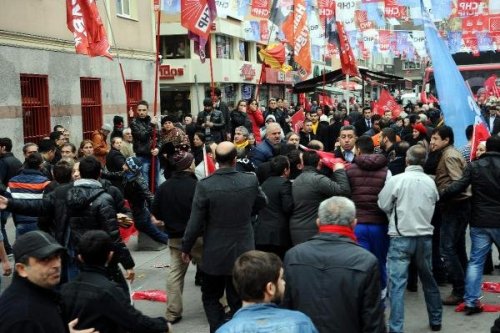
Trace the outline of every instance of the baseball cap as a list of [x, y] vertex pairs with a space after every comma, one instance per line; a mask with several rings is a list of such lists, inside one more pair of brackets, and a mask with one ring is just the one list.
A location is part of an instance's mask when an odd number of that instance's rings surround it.
[[16, 241], [13, 246], [13, 254], [16, 262], [18, 262], [21, 258], [26, 256], [41, 259], [47, 258], [57, 252], [65, 250], [65, 248], [56, 241], [52, 236], [45, 232], [37, 230], [38, 231], [31, 231], [19, 237]]

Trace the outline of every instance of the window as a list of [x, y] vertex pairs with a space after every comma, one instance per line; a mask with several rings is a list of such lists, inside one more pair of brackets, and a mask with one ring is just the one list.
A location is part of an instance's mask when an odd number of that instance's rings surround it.
[[405, 70], [417, 70], [421, 68], [421, 64], [418, 62], [403, 61], [402, 65], [402, 69]]
[[[132, 80], [126, 80], [126, 87], [127, 109], [127, 117], [128, 115], [128, 110], [133, 109], [135, 113], [137, 110], [137, 103], [142, 100], [142, 81]], [[130, 117], [129, 117], [128, 116], [129, 124], [131, 119]]]
[[131, 16], [130, 5], [130, 0], [116, 0], [116, 11], [118, 15], [120, 15], [129, 17]]
[[225, 59], [233, 59], [232, 52], [232, 42], [231, 37], [227, 36], [220, 35], [216, 35], [216, 58]]
[[169, 36], [161, 36], [160, 47], [161, 53], [163, 58], [166, 59], [190, 58], [190, 41], [187, 35], [173, 35]]
[[48, 136], [50, 132], [50, 114], [48, 90], [48, 76], [45, 75], [20, 74], [20, 83], [22, 103], [23, 122], [24, 142], [38, 142], [44, 137]]
[[250, 61], [249, 49], [250, 47], [249, 42], [246, 42], [242, 40], [240, 40], [239, 43], [239, 60], [248, 61]]
[[83, 137], [85, 139], [91, 139], [92, 132], [101, 128], [102, 126], [102, 114], [101, 91], [101, 83], [99, 78], [80, 78], [81, 99], [82, 113]]

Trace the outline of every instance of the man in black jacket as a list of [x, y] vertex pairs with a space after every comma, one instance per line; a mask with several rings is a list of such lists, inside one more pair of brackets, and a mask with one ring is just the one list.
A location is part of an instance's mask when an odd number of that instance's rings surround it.
[[207, 141], [212, 141], [218, 143], [224, 140], [226, 124], [224, 115], [219, 109], [214, 109], [212, 101], [210, 98], [206, 98], [203, 102], [204, 109], [198, 115], [197, 121], [196, 125], [198, 130], [204, 133]]
[[[191, 212], [191, 207], [195, 191], [197, 180], [194, 174], [194, 158], [189, 152], [179, 151], [174, 154], [172, 158], [174, 166], [174, 171], [171, 178], [165, 181], [159, 188], [155, 196], [152, 206], [152, 214], [159, 220], [164, 221], [165, 229], [169, 236], [169, 240], [168, 244], [170, 252], [170, 268], [167, 280], [167, 291], [168, 297], [167, 304], [166, 317], [168, 321], [174, 324], [181, 320], [183, 308], [182, 295], [185, 275], [190, 263], [183, 262], [181, 255], [181, 246], [182, 240]], [[202, 249], [201, 238], [198, 238], [191, 252], [195, 262], [200, 262]]]
[[[15, 263], [15, 273], [11, 284], [0, 297], [0, 333], [10, 333], [14, 332], [33, 333], [67, 333], [67, 328], [60, 312], [60, 295], [52, 289], [59, 284], [61, 269], [61, 255], [64, 249], [52, 236], [41, 231], [31, 231], [18, 238], [13, 248]], [[83, 333], [93, 333], [93, 329], [78, 332]], [[71, 329], [70, 332], [76, 332]]]
[[63, 303], [63, 316], [68, 320], [78, 317], [77, 327], [93, 327], [101, 333], [119, 333], [126, 332], [159, 333], [168, 332], [170, 327], [164, 317], [152, 318], [144, 315], [130, 304], [130, 298], [117, 284], [109, 279], [105, 268], [111, 261], [114, 253], [112, 240], [104, 231], [98, 230], [87, 231], [81, 238], [78, 247], [78, 259], [82, 264], [82, 270], [75, 280], [64, 285], [61, 291]]
[[470, 163], [466, 168], [461, 179], [453, 182], [441, 192], [440, 196], [442, 201], [446, 200], [461, 193], [470, 185], [472, 190], [471, 202], [472, 214], [470, 224], [471, 248], [470, 259], [467, 268], [465, 280], [465, 292], [464, 296], [465, 306], [465, 314], [469, 315], [482, 312], [483, 308], [480, 302], [482, 274], [486, 257], [491, 249], [492, 243], [500, 244], [500, 136], [491, 136], [486, 142], [486, 152], [477, 160]]
[[287, 283], [283, 303], [284, 307], [302, 312], [310, 317], [320, 333], [343, 332], [385, 332], [384, 314], [380, 300], [380, 279], [377, 258], [357, 244], [354, 229], [356, 225], [356, 212], [354, 203], [347, 198], [334, 196], [322, 202], [319, 207], [317, 224], [320, 232], [308, 241], [298, 245], [288, 251], [284, 261], [285, 279]]
[[271, 252], [276, 254], [283, 260], [285, 253], [292, 245], [290, 236], [289, 223], [290, 216], [293, 210], [292, 184], [288, 179], [290, 172], [290, 164], [288, 158], [280, 155], [275, 157], [270, 161], [271, 167], [271, 176], [264, 181], [261, 188], [268, 198], [268, 205], [259, 212], [257, 222], [255, 226], [255, 237], [256, 249], [267, 252]]
[[189, 262], [192, 249], [198, 237], [203, 233], [203, 255], [201, 266], [203, 272], [202, 293], [202, 300], [209, 324], [211, 333], [224, 323], [225, 315], [223, 308], [219, 301], [225, 291], [232, 315], [241, 307], [241, 301], [237, 295], [232, 282], [232, 268], [237, 257], [247, 251], [254, 249], [253, 229], [251, 223], [252, 212], [258, 212], [268, 201], [259, 186], [255, 174], [237, 172], [235, 168], [237, 153], [234, 144], [229, 142], [223, 142], [216, 147], [216, 160], [219, 164], [219, 168], [215, 173], [199, 182], [196, 187], [191, 214], [182, 242], [182, 257], [185, 262]]
[[[137, 115], [135, 118], [133, 110], [129, 110], [129, 116], [134, 117], [130, 123], [133, 139], [133, 149], [136, 155], [142, 162], [142, 174], [148, 186], [151, 186], [150, 176], [151, 170], [152, 157], [158, 155], [159, 151], [157, 145], [153, 145], [153, 134], [156, 129], [157, 123], [156, 117], [152, 119], [148, 114], [148, 109], [149, 105], [145, 100], [138, 102], [137, 111]], [[154, 176], [155, 174], [154, 185], [155, 189], [158, 180], [159, 163], [157, 157], [154, 160]]]

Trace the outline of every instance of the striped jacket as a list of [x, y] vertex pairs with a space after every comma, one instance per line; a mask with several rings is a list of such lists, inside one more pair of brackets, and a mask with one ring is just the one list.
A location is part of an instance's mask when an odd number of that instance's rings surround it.
[[[7, 195], [16, 199], [30, 199], [39, 200], [43, 199], [44, 190], [50, 181], [41, 171], [30, 169], [23, 169], [18, 175], [11, 178], [8, 184]], [[35, 223], [38, 221], [38, 217], [34, 217], [17, 214], [13, 214], [13, 218], [16, 225], [20, 223]]]

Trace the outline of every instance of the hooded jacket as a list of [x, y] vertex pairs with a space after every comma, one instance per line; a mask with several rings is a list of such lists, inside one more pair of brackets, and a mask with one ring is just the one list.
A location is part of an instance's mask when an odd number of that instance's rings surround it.
[[388, 222], [386, 214], [379, 208], [377, 202], [379, 193], [382, 189], [386, 181], [388, 171], [387, 164], [387, 158], [380, 154], [362, 154], [354, 158], [353, 162], [347, 170], [347, 174], [351, 188], [351, 197], [356, 206], [356, 212], [358, 223], [387, 224]]

